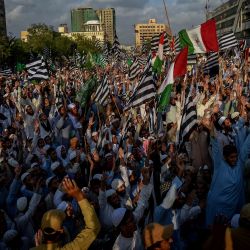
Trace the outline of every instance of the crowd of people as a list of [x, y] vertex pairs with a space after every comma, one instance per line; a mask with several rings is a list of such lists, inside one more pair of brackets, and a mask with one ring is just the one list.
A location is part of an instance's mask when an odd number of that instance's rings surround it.
[[[133, 92], [139, 80], [129, 81], [128, 74], [108, 65], [105, 69], [85, 70], [72, 75], [68, 67], [61, 67], [47, 80], [36, 82], [29, 82], [25, 71], [6, 77], [0, 75], [0, 249], [44, 249], [143, 250], [166, 250], [221, 249], [244, 250], [250, 249], [250, 113], [250, 68], [222, 58], [220, 74], [213, 79], [199, 72], [195, 75], [179, 79], [174, 84], [169, 104], [164, 111], [156, 112], [156, 100], [124, 112], [126, 102]], [[95, 102], [94, 93], [84, 107], [76, 97], [83, 83], [94, 76], [100, 81], [105, 72], [108, 77], [110, 95], [102, 106]], [[183, 99], [192, 85], [192, 99], [196, 106], [197, 116], [196, 126], [182, 148], [178, 143], [178, 135], [183, 109]], [[81, 78], [74, 76], [81, 73]], [[160, 77], [156, 85], [161, 83]]]

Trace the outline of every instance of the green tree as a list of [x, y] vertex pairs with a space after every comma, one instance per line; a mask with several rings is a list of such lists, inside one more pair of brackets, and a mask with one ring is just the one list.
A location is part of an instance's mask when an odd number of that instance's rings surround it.
[[50, 48], [54, 47], [54, 37], [59, 36], [53, 31], [53, 27], [45, 25], [46, 24], [34, 24], [27, 30], [28, 32], [28, 37], [27, 42], [31, 50], [36, 53], [42, 53], [44, 48], [46, 47]]
[[90, 52], [92, 54], [96, 53], [100, 53], [100, 50], [96, 47], [96, 43], [92, 40], [87, 38], [82, 35], [76, 35], [74, 38], [74, 40], [77, 45], [77, 47], [78, 51], [82, 52], [84, 51], [86, 53]]
[[63, 55], [67, 57], [71, 55], [72, 51], [72, 46], [74, 42], [69, 38], [64, 36], [60, 36], [62, 35], [55, 37], [54, 42], [54, 50], [57, 56], [59, 57]]

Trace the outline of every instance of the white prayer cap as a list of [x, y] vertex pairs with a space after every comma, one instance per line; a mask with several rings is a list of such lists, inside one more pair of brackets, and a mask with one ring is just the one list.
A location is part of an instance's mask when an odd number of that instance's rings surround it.
[[218, 123], [221, 127], [223, 123], [227, 118], [225, 116], [223, 116], [219, 118]]
[[107, 155], [106, 153], [104, 157], [106, 158], [111, 157], [114, 155], [111, 153], [107, 153]]
[[26, 172], [22, 174], [21, 177], [21, 178], [22, 183], [29, 174], [30, 176], [30, 173]]
[[62, 201], [57, 207], [58, 210], [63, 210], [61, 211], [65, 212], [68, 206], [68, 203], [66, 201]]
[[238, 228], [239, 226], [239, 222], [240, 214], [236, 214], [232, 217], [231, 222], [232, 223], [230, 223], [232, 228]]
[[112, 222], [115, 227], [119, 226], [122, 220], [123, 219], [126, 212], [127, 211], [126, 208], [117, 208], [117, 210], [116, 208], [112, 214]]
[[234, 119], [240, 115], [240, 113], [238, 112], [234, 112], [231, 114], [231, 118]]
[[12, 167], [18, 167], [19, 165], [19, 164], [15, 159], [11, 158], [8, 160], [8, 164]]
[[98, 132], [93, 132], [92, 135], [93, 138], [95, 136], [98, 135]]
[[39, 164], [36, 162], [35, 162], [31, 164], [31, 168], [33, 168], [37, 166], [38, 168]]
[[73, 103], [71, 103], [68, 105], [68, 109], [70, 109], [70, 110], [76, 107], [77, 106]]
[[110, 190], [106, 190], [105, 194], [106, 198], [110, 197], [111, 196], [117, 192], [113, 189], [108, 189]]
[[149, 135], [148, 140], [155, 140], [155, 137], [154, 136], [150, 136]]
[[55, 162], [51, 164], [51, 170], [53, 171], [59, 167], [60, 166], [60, 162], [59, 161], [55, 161]]
[[76, 159], [77, 153], [76, 155], [76, 151], [73, 151], [71, 152], [69, 157], [70, 161], [74, 159], [75, 157]]
[[121, 187], [124, 183], [121, 179], [114, 179], [111, 184], [111, 187], [115, 190], [116, 190]]
[[203, 168], [203, 170], [209, 170], [209, 167], [206, 165], [204, 165]]
[[51, 181], [55, 178], [57, 177], [54, 175], [46, 179], [46, 186], [48, 187]]
[[9, 229], [11, 230], [8, 230], [4, 233], [3, 238], [3, 242], [7, 244], [13, 240], [18, 234], [19, 233], [15, 230], [13, 229]]
[[26, 197], [22, 197], [18, 199], [16, 205], [18, 210], [22, 212], [23, 211], [26, 209], [28, 202]]
[[11, 134], [9, 137], [9, 139], [15, 140], [16, 138], [17, 140], [17, 136], [15, 134]]
[[95, 174], [93, 177], [93, 179], [101, 180], [103, 176], [102, 174]]

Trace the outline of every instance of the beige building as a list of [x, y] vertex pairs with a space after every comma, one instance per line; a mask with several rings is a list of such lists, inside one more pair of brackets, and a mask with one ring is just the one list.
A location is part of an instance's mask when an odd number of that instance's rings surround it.
[[23, 42], [27, 42], [29, 33], [28, 31], [21, 31], [20, 33], [20, 37]]
[[115, 35], [116, 25], [116, 19], [115, 12], [114, 8], [108, 8], [104, 9], [100, 9], [96, 10], [96, 13], [98, 16], [104, 32], [105, 32], [105, 40], [111, 42], [109, 43], [113, 44]]
[[61, 33], [68, 33], [68, 28], [67, 24], [60, 24], [58, 27], [58, 32]]
[[156, 19], [149, 19], [148, 23], [144, 24], [136, 24], [135, 27], [135, 39], [136, 47], [138, 47], [142, 46], [143, 40], [151, 40], [153, 36], [158, 35], [163, 32], [165, 31], [169, 36], [171, 36], [171, 32], [169, 28], [166, 24], [160, 24], [156, 22]]
[[92, 21], [87, 21], [83, 26], [83, 31], [81, 32], [72, 32], [68, 33], [62, 32], [61, 34], [70, 38], [74, 39], [78, 36], [83, 36], [87, 38], [87, 39], [96, 40], [103, 42], [105, 38], [105, 34], [99, 21], [97, 20], [90, 20]]

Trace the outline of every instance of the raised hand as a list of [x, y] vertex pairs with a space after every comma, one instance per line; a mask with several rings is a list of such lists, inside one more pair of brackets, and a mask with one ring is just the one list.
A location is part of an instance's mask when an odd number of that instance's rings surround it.
[[85, 197], [85, 195], [80, 189], [77, 185], [75, 181], [74, 180], [69, 178], [70, 177], [66, 177], [63, 179], [62, 186], [65, 192], [66, 193], [70, 196], [74, 198], [78, 201], [80, 201], [84, 199]]

